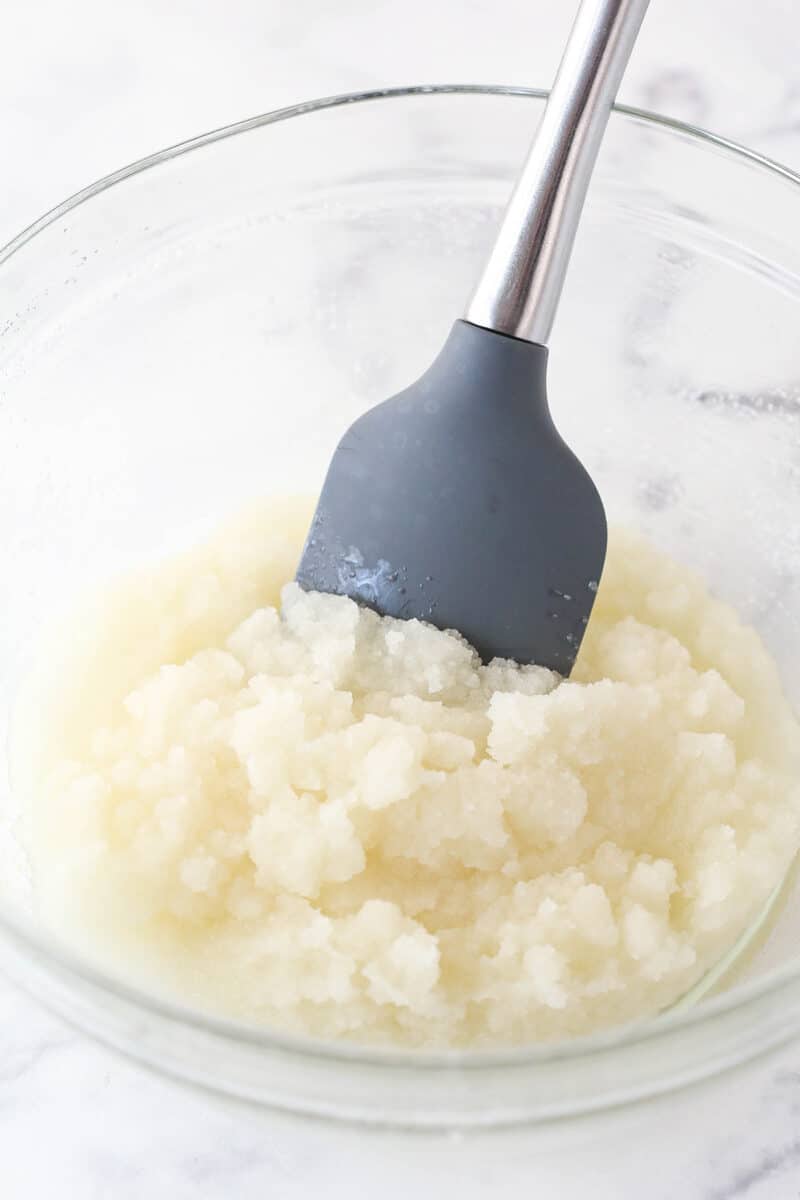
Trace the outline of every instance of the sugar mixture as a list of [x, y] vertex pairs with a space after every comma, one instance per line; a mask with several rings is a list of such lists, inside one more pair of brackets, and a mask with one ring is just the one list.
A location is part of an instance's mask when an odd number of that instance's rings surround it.
[[485, 667], [462, 638], [422, 624], [381, 618], [343, 598], [302, 593], [291, 581], [312, 505], [287, 501], [263, 506], [191, 553], [124, 580], [48, 651], [24, 702], [19, 776], [29, 803], [29, 840], [42, 919], [59, 935], [108, 969], [206, 1010], [325, 1037], [421, 1045], [475, 1045], [570, 1036], [664, 1009], [688, 990], [734, 942], [786, 870], [800, 842], [800, 737], [773, 663], [757, 636], [692, 573], [632, 534], [612, 530], [607, 566], [573, 677], [565, 682], [546, 670], [497, 661]]

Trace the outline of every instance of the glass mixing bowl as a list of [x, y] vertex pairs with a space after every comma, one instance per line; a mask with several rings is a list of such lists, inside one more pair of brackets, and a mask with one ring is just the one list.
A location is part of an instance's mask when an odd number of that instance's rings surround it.
[[[156, 154], [93, 185], [33, 225], [0, 254], [0, 527], [5, 563], [0, 634], [0, 744], [6, 746], [14, 699], [45, 625], [78, 595], [121, 570], [191, 544], [243, 503], [267, 493], [317, 489], [338, 435], [367, 405], [401, 388], [428, 364], [469, 294], [544, 102], [542, 93], [505, 88], [425, 87], [326, 99], [256, 118]], [[552, 343], [550, 385], [555, 420], [599, 484], [611, 517], [640, 527], [665, 550], [698, 567], [759, 631], [777, 657], [792, 701], [800, 695], [800, 241], [800, 178], [713, 136], [641, 112], [619, 109], [613, 116], [589, 197]], [[0, 964], [32, 994], [91, 1033], [166, 1072], [260, 1104], [395, 1126], [493, 1125], [581, 1114], [669, 1090], [754, 1057], [800, 1031], [800, 904], [786, 898], [732, 988], [693, 1007], [571, 1043], [491, 1052], [407, 1053], [317, 1043], [209, 1017], [148, 996], [82, 962], [38, 925], [16, 828], [27, 797], [13, 793], [3, 769], [0, 784]]]

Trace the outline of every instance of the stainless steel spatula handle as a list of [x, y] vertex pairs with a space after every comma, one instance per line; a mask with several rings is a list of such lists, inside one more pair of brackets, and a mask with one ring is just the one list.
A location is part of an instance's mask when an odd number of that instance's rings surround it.
[[650, 0], [582, 0], [537, 134], [505, 214], [493, 251], [465, 316], [472, 324], [545, 346], [550, 333], [587, 188], [614, 98]]

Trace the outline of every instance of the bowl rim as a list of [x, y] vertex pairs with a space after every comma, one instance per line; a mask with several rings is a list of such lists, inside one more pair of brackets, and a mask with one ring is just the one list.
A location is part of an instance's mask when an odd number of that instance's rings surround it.
[[[523, 86], [468, 83], [406, 85], [337, 93], [275, 109], [220, 127], [181, 141], [129, 163], [87, 185], [48, 210], [0, 248], [0, 266], [45, 227], [86, 201], [132, 176], [192, 151], [257, 128], [314, 112], [372, 101], [426, 95], [485, 95], [523, 97], [546, 101], [550, 90]], [[613, 111], [652, 126], [689, 136], [693, 140], [722, 150], [800, 186], [800, 173], [772, 158], [706, 128], [640, 107], [615, 103]]]
[[[56, 968], [62, 975], [108, 994], [159, 1019], [250, 1048], [356, 1066], [472, 1071], [491, 1068], [526, 1068], [641, 1045], [714, 1021], [718, 1017], [750, 1005], [800, 979], [800, 956], [746, 983], [738, 984], [694, 1008], [674, 1010], [569, 1040], [474, 1049], [417, 1049], [324, 1040], [218, 1016], [151, 993], [108, 974], [29, 923], [0, 910], [0, 938], [18, 959], [31, 958], [47, 971]], [[547, 100], [549, 90], [519, 86], [467, 83], [407, 85], [338, 93], [268, 111], [182, 141], [134, 161], [92, 182], [40, 216], [0, 249], [0, 267], [44, 229], [90, 199], [133, 176], [218, 141], [299, 116], [366, 102], [421, 96], [476, 95]], [[776, 160], [704, 128], [635, 106], [614, 104], [614, 113], [716, 149], [800, 187], [800, 174]]]

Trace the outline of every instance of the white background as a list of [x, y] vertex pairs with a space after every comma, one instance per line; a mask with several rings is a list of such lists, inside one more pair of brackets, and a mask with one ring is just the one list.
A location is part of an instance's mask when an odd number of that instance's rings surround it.
[[[632, 1136], [622, 1124], [596, 1142], [538, 1150], [533, 1142], [511, 1154], [488, 1153], [483, 1168], [464, 1175], [456, 1145], [444, 1147], [435, 1165], [425, 1166], [408, 1146], [394, 1158], [372, 1140], [264, 1122], [140, 1073], [63, 1027], [0, 982], [0, 1195], [11, 1200], [58, 1197], [93, 1200], [218, 1198], [284, 1200], [364, 1194], [438, 1196], [447, 1189], [474, 1196], [500, 1194], [562, 1200], [575, 1198], [673, 1200], [789, 1200], [800, 1195], [800, 1050], [795, 1048], [700, 1095], [676, 1097], [640, 1115]], [[378, 85], [458, 81], [548, 85], [576, 5], [567, 0], [136, 0], [4, 0], [0, 14], [0, 244], [69, 193], [125, 162], [215, 126], [311, 96]], [[654, 0], [621, 93], [621, 99], [705, 125], [800, 169], [800, 7], [795, 0]]]
[[[205, 130], [286, 103], [336, 91], [413, 82], [482, 82], [548, 86], [575, 8], [571, 0], [4, 0], [0, 25], [0, 241], [87, 182], [135, 158]], [[619, 98], [707, 126], [793, 164], [800, 165], [800, 21], [796, 0], [653, 0]]]

